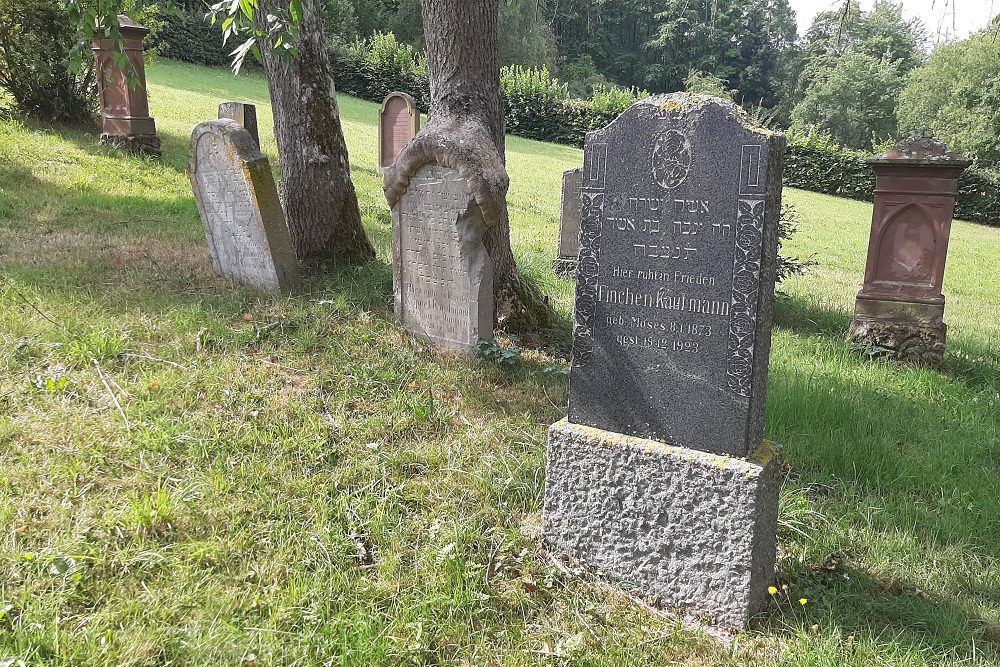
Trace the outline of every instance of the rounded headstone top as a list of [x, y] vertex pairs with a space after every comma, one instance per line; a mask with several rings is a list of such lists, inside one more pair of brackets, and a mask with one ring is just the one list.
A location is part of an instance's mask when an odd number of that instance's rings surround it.
[[397, 91], [393, 91], [386, 95], [381, 106], [381, 111], [385, 111], [390, 101], [394, 98], [401, 98], [405, 100], [411, 108], [416, 108], [416, 100], [408, 93]]
[[967, 167], [972, 164], [972, 160], [952, 150], [944, 143], [929, 137], [913, 137], [902, 140], [891, 149], [868, 161], [873, 165], [912, 165], [954, 167]]

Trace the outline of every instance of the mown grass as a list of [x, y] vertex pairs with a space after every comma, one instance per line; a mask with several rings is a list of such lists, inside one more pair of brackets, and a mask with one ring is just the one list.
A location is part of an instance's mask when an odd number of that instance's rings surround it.
[[[873, 665], [996, 664], [1000, 659], [1000, 299], [993, 262], [1000, 248], [998, 231], [957, 222], [947, 272], [949, 355], [941, 372], [867, 361], [847, 348], [842, 338], [860, 279], [871, 211], [866, 205], [793, 190], [785, 192], [804, 220], [789, 250], [816, 258], [819, 266], [783, 286], [772, 357], [767, 436], [784, 444], [789, 469], [782, 493], [779, 582], [789, 586], [760, 627], [724, 644], [647, 608], [589, 576], [570, 576], [545, 556], [538, 541], [546, 427], [566, 413], [565, 361], [534, 351], [505, 371], [432, 351], [404, 336], [392, 322], [388, 216], [375, 169], [375, 105], [342, 97], [345, 128], [368, 231], [380, 249], [380, 260], [362, 268], [315, 271], [299, 294], [265, 299], [214, 277], [184, 170], [190, 129], [228, 98], [258, 103], [265, 152], [275, 155], [262, 79], [162, 62], [151, 68], [151, 101], [167, 152], [162, 163], [119, 156], [97, 147], [95, 132], [0, 121], [0, 664], [21, 659], [28, 665], [535, 665]], [[577, 150], [511, 138], [508, 143], [514, 244], [518, 260], [568, 316], [571, 284], [551, 278], [561, 171], [581, 161]]]

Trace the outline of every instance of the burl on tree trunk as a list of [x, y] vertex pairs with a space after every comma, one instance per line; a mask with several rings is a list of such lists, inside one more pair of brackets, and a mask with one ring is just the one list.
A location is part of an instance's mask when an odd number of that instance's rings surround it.
[[495, 325], [512, 333], [524, 333], [551, 326], [551, 313], [537, 288], [518, 274], [510, 244], [510, 231], [506, 198], [509, 180], [504, 164], [504, 120], [497, 36], [499, 0], [421, 0], [430, 84], [429, 121], [397, 157], [384, 174], [384, 189], [389, 204], [393, 207], [406, 190], [412, 177], [425, 165], [435, 164], [455, 169], [467, 182], [488, 226], [483, 243], [494, 264]]
[[[263, 55], [272, 107], [281, 169], [280, 196], [294, 247], [299, 260], [329, 259], [346, 263], [362, 263], [375, 258], [375, 252], [364, 231], [355, 189], [351, 180], [348, 152], [342, 129], [334, 82], [317, 0], [301, 0], [302, 13], [299, 27], [298, 58], [281, 59], [267, 43]], [[286, 9], [289, 0], [278, 0]]]

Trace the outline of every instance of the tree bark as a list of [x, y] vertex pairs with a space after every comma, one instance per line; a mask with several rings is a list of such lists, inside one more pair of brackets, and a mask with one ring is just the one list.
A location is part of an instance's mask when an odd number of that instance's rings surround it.
[[[298, 57], [281, 59], [269, 44], [264, 45], [263, 54], [273, 112], [275, 131], [281, 169], [280, 197], [295, 250], [299, 260], [329, 259], [343, 263], [363, 263], [374, 259], [375, 252], [364, 231], [355, 189], [351, 180], [348, 151], [343, 134], [335, 88], [324, 36], [318, 0], [301, 0], [302, 14], [299, 28]], [[277, 4], [287, 9], [289, 0], [278, 0]]]
[[385, 193], [392, 206], [407, 189], [410, 180], [422, 166], [433, 163], [456, 169], [467, 181], [488, 225], [484, 243], [494, 265], [495, 325], [509, 332], [523, 333], [550, 326], [552, 314], [537, 288], [518, 274], [510, 244], [510, 231], [506, 198], [509, 181], [504, 165], [505, 158], [503, 105], [500, 89], [500, 71], [498, 43], [499, 0], [421, 0], [430, 84], [429, 121], [400, 154], [385, 174]]

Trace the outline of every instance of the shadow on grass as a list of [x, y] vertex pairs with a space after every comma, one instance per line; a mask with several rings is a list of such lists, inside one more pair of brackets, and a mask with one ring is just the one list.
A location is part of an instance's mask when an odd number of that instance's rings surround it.
[[[947, 350], [943, 364], [937, 371], [975, 391], [989, 391], [1000, 392], [1000, 350], [983, 343], [979, 340], [968, 336], [949, 337]], [[795, 333], [801, 336], [819, 336], [844, 345], [845, 349], [851, 349], [845, 338], [853, 314], [840, 309], [825, 307], [803, 298], [783, 295], [775, 301], [774, 320], [775, 326]], [[905, 372], [913, 366], [897, 362], [885, 362], [894, 364], [901, 372]], [[859, 359], [866, 358], [860, 353], [856, 353]]]
[[823, 307], [802, 297], [781, 294], [776, 298], [774, 308], [774, 325], [801, 335], [807, 336], [816, 335], [843, 340], [846, 334], [851, 318], [851, 314], [839, 309]]
[[189, 138], [161, 131], [157, 135], [161, 141], [162, 157], [138, 156], [100, 143], [100, 128], [95, 124], [55, 124], [42, 122], [34, 119], [21, 117], [17, 118], [33, 131], [56, 137], [75, 146], [87, 155], [120, 161], [140, 161], [152, 164], [161, 164], [179, 173], [186, 174], [188, 162]]
[[[768, 436], [782, 443], [797, 479], [786, 483], [782, 496], [803, 494], [816, 504], [817, 520], [803, 524], [803, 534], [784, 538], [786, 547], [807, 557], [784, 559], [782, 576], [790, 582], [793, 600], [764, 625], [777, 632], [790, 626], [808, 634], [814, 622], [825, 630], [832, 624], [849, 633], [876, 635], [878, 644], [893, 643], [916, 652], [970, 658], [977, 650], [998, 652], [998, 627], [976, 616], [975, 608], [995, 609], [1000, 598], [995, 577], [988, 574], [1000, 561], [1000, 484], [997, 473], [1000, 462], [1000, 403], [994, 395], [975, 395], [987, 386], [1000, 391], [992, 361], [968, 363], [955, 350], [979, 349], [973, 338], [951, 347], [949, 367], [937, 373], [884, 360], [870, 361], [849, 351], [842, 337], [849, 318], [844, 312], [825, 310], [795, 300], [783, 302], [779, 325], [804, 336], [821, 336], [834, 344], [805, 349], [809, 364], [785, 363], [772, 370], [769, 386]], [[915, 584], [903, 565], [924, 559], [934, 563], [924, 584]], [[895, 574], [883, 579], [862, 568], [859, 561], [879, 564]], [[800, 596], [811, 600], [806, 610], [796, 603]], [[843, 561], [829, 568], [829, 559]]]

